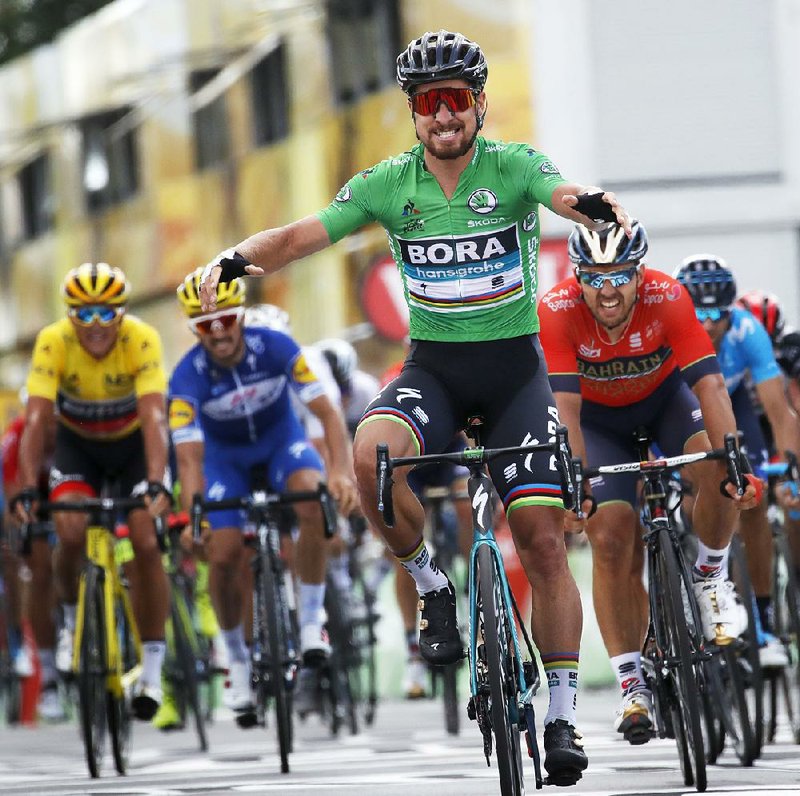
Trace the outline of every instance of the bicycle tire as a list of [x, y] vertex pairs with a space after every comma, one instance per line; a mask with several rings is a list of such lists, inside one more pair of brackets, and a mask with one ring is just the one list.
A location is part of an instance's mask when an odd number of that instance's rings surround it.
[[729, 571], [731, 579], [735, 581], [738, 593], [747, 613], [747, 629], [739, 640], [723, 648], [723, 657], [726, 663], [726, 671], [734, 708], [738, 713], [738, 720], [742, 734], [741, 743], [734, 748], [742, 766], [751, 766], [760, 755], [764, 735], [763, 678], [760, 665], [755, 616], [755, 603], [745, 555], [741, 540], [737, 533], [731, 541], [729, 557]]
[[[126, 773], [128, 766], [132, 740], [131, 714], [125, 695], [117, 697], [111, 691], [107, 691], [107, 713], [109, 732], [112, 743], [112, 754], [117, 772], [122, 775]], [[118, 597], [115, 601], [116, 628], [120, 658], [120, 676], [125, 672], [130, 670], [138, 663], [134, 640], [122, 598]]]
[[11, 638], [9, 609], [4, 590], [0, 587], [0, 715], [4, 715], [7, 725], [12, 725], [18, 723], [20, 719], [21, 703], [21, 682], [14, 669]]
[[500, 578], [494, 553], [488, 545], [481, 545], [477, 554], [480, 623], [483, 631], [491, 704], [490, 713], [495, 744], [495, 753], [503, 796], [521, 796], [524, 792], [519, 734], [513, 725], [509, 711], [509, 697], [516, 698], [516, 693], [508, 695], [509, 683], [514, 674], [506, 670], [509, 656], [508, 641], [508, 626], [511, 619], [507, 614], [504, 601], [499, 593]]
[[208, 749], [208, 741], [205, 725], [205, 712], [201, 701], [200, 684], [197, 671], [196, 636], [192, 623], [191, 614], [182, 593], [173, 586], [170, 610], [178, 678], [175, 684], [183, 715], [190, 712], [193, 717], [200, 748], [205, 753]]
[[666, 646], [667, 669], [672, 693], [671, 717], [685, 785], [694, 785], [698, 793], [707, 789], [706, 763], [701, 722], [700, 703], [682, 591], [679, 566], [669, 531], [662, 527], [658, 532], [657, 548], [653, 557], [653, 573], [661, 591], [658, 603], [660, 610], [654, 617]]
[[786, 646], [790, 663], [773, 682], [773, 688], [782, 694], [786, 708], [791, 733], [795, 743], [800, 743], [800, 589], [793, 565], [793, 558], [786, 535], [781, 532], [774, 537], [773, 584], [774, 629], [776, 635]]
[[682, 599], [694, 669], [700, 702], [701, 714], [701, 728], [706, 764], [714, 764], [724, 749], [725, 738], [724, 727], [717, 707], [725, 697], [724, 688], [720, 674], [719, 661], [706, 655], [699, 608], [692, 587], [692, 575], [686, 562], [684, 544], [680, 541], [678, 546], [673, 548], [678, 566]]
[[283, 625], [283, 615], [284, 601], [280, 586], [282, 574], [277, 571], [268, 550], [260, 549], [259, 554], [259, 564], [256, 576], [256, 587], [259, 592], [259, 601], [262, 614], [260, 618], [262, 636], [262, 655], [267, 654], [271, 693], [274, 703], [281, 772], [289, 773], [289, 755], [292, 750], [293, 738], [291, 703], [287, 690], [285, 671], [287, 655], [286, 629]]
[[353, 625], [343, 608], [348, 598], [344, 595], [330, 576], [326, 578], [325, 606], [327, 617], [327, 629], [332, 651], [329, 659], [332, 711], [337, 730], [345, 723], [351, 735], [357, 734], [359, 730], [355, 696], [351, 681], [351, 673], [358, 668], [358, 654], [353, 632]]
[[84, 576], [83, 628], [82, 628], [78, 674], [78, 686], [81, 728], [87, 765], [92, 778], [99, 777], [104, 753], [107, 719], [106, 675], [107, 671], [105, 641], [105, 628], [103, 574], [96, 566], [88, 563]]
[[460, 718], [458, 688], [458, 681], [459, 663], [446, 665], [441, 673], [442, 691], [446, 732], [451, 735], [458, 735], [460, 730]]

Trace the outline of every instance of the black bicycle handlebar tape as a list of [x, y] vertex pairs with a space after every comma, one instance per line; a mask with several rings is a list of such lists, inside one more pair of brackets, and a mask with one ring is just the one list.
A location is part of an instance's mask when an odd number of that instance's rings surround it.
[[595, 221], [600, 222], [616, 222], [617, 218], [611, 205], [607, 203], [603, 200], [603, 193], [600, 192], [596, 193], [578, 195], [576, 204], [573, 209]]
[[154, 524], [158, 545], [161, 552], [164, 553], [167, 551], [167, 543], [166, 539], [167, 533], [167, 524], [164, 517], [161, 515], [157, 515], [154, 519]]
[[338, 527], [338, 516], [334, 502], [325, 484], [321, 482], [318, 487], [319, 501], [322, 509], [324, 528], [324, 534], [325, 538], [330, 538], [334, 536]]
[[385, 443], [381, 443], [376, 446], [377, 457], [376, 464], [376, 475], [378, 498], [378, 507], [381, 512], [386, 527], [393, 527], [395, 518], [393, 507], [392, 490], [393, 480], [391, 476], [392, 468], [388, 447]]
[[242, 277], [247, 275], [246, 266], [253, 264], [237, 252], [235, 250], [231, 257], [226, 257], [220, 258], [219, 263], [221, 267], [221, 272], [219, 282], [224, 283], [230, 282], [237, 278]]
[[561, 483], [562, 499], [566, 510], [574, 510], [576, 505], [577, 487], [577, 474], [574, 469], [571, 454], [568, 445], [567, 428], [560, 424], [556, 429], [554, 444], [556, 457], [556, 464]]
[[728, 483], [733, 484], [736, 488], [738, 496], [744, 494], [746, 485], [745, 483], [744, 472], [746, 472], [745, 457], [741, 455], [736, 442], [736, 434], [729, 433], [724, 436], [724, 447], [726, 456], [727, 478], [720, 483], [720, 491], [723, 496], [730, 497], [725, 488]]

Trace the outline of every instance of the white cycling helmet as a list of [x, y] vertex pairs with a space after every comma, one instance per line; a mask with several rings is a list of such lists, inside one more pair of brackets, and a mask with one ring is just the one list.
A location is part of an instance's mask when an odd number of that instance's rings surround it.
[[246, 308], [244, 321], [246, 326], [260, 326], [264, 327], [287, 334], [291, 333], [290, 321], [288, 313], [283, 309], [276, 305], [264, 303], [256, 305]]

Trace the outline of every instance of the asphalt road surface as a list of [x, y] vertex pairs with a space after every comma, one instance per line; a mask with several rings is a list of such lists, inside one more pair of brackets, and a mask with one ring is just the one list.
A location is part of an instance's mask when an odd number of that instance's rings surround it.
[[[93, 781], [87, 774], [78, 727], [74, 724], [33, 728], [0, 728], [0, 794], [106, 794], [147, 795], [237, 793], [338, 796], [448, 796], [500, 794], [496, 766], [486, 767], [477, 726], [464, 717], [459, 737], [444, 733], [441, 705], [432, 699], [419, 702], [381, 702], [374, 725], [358, 735], [333, 739], [315, 716], [296, 724], [296, 741], [289, 775], [280, 775], [274, 733], [271, 729], [240, 730], [222, 710], [210, 730], [210, 752], [202, 754], [191, 731], [163, 734], [146, 725], [137, 724], [129, 775], [117, 777], [110, 757], [105, 763], [101, 778]], [[658, 740], [633, 748], [614, 735], [611, 724], [616, 697], [612, 690], [582, 692], [579, 697], [580, 723], [591, 765], [580, 784], [568, 789], [544, 788], [548, 794], [607, 796], [614, 794], [675, 794], [695, 792], [683, 786], [674, 741]], [[742, 769], [729, 749], [708, 772], [708, 793], [753, 794], [800, 794], [800, 747], [793, 745], [782, 728], [777, 743], [768, 746], [754, 768]], [[531, 765], [526, 791], [535, 793]], [[537, 709], [543, 714], [545, 703], [541, 695]]]

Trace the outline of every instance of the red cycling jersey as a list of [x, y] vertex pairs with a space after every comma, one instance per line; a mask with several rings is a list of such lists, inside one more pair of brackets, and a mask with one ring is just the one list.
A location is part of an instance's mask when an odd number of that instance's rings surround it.
[[625, 406], [645, 399], [669, 378], [681, 377], [692, 387], [702, 376], [720, 372], [712, 342], [696, 317], [693, 302], [683, 287], [667, 274], [645, 268], [637, 300], [627, 330], [616, 343], [609, 343], [607, 332], [599, 326], [584, 302], [578, 282], [572, 277], [556, 285], [539, 302], [540, 338], [544, 350], [553, 392], [580, 392], [584, 400], [611, 407]]

